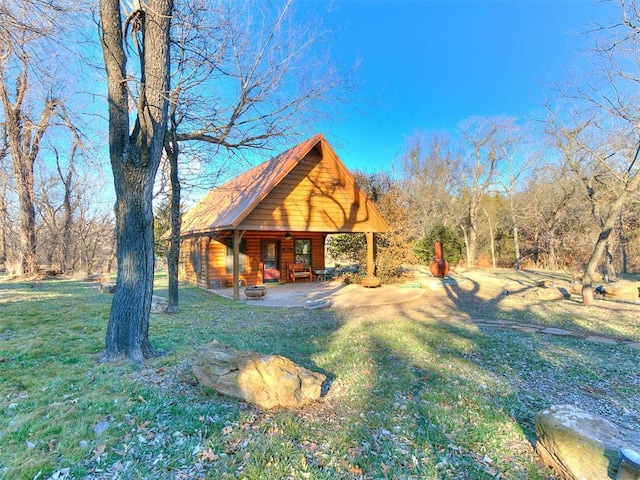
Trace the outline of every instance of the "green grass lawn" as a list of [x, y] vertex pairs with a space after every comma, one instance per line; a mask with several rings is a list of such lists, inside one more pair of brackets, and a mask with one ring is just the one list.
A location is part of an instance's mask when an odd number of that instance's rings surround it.
[[[182, 285], [179, 315], [152, 314], [150, 337], [154, 347], [166, 353], [141, 367], [126, 363], [100, 364], [111, 296], [99, 293], [89, 282], [50, 280], [38, 282], [0, 282], [0, 479], [86, 478], [157, 479], [203, 478], [420, 479], [548, 479], [551, 473], [538, 463], [531, 445], [535, 412], [564, 397], [625, 419], [636, 419], [640, 386], [636, 373], [638, 351], [629, 347], [589, 343], [582, 340], [497, 329], [483, 330], [451, 317], [507, 318], [528, 323], [570, 326], [588, 333], [600, 331], [637, 341], [637, 306], [629, 305], [627, 313], [595, 315], [575, 302], [551, 306], [505, 307], [478, 297], [435, 302], [426, 297], [408, 304], [347, 310], [270, 309], [226, 301], [198, 288]], [[299, 411], [264, 411], [198, 386], [188, 364], [193, 349], [214, 339], [237, 348], [285, 355], [303, 366], [326, 374], [332, 380], [326, 397]], [[166, 279], [158, 278], [157, 294], [166, 295]]]

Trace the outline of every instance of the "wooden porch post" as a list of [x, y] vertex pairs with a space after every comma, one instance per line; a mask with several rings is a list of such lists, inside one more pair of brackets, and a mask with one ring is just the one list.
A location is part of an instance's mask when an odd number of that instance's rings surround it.
[[232, 230], [233, 238], [232, 236], [233, 250], [233, 298], [236, 302], [240, 299], [239, 288], [239, 251], [240, 243], [242, 236], [244, 232], [240, 232], [237, 230]]
[[374, 232], [366, 232], [365, 235], [367, 243], [367, 277], [361, 280], [362, 285], [366, 287], [378, 287], [381, 283], [379, 279], [375, 277], [374, 267], [375, 253]]
[[366, 232], [365, 237], [366, 235], [367, 249], [367, 277], [371, 278], [375, 276], [374, 271], [374, 232]]

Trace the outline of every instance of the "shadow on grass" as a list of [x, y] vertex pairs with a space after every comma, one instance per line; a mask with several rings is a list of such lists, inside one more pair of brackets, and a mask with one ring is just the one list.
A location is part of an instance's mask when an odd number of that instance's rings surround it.
[[[210, 477], [277, 478], [304, 476], [311, 478], [494, 478], [499, 473], [508, 478], [548, 478], [548, 472], [537, 464], [531, 449], [533, 415], [551, 401], [566, 399], [609, 406], [611, 416], [640, 410], [626, 399], [640, 397], [632, 352], [605, 345], [586, 345], [584, 341], [501, 330], [478, 330], [474, 325], [434, 314], [431, 297], [393, 306], [338, 310], [268, 309], [230, 302], [193, 287], [182, 287], [179, 315], [152, 315], [149, 336], [155, 348], [169, 352], [166, 357], [150, 360], [145, 367], [97, 364], [95, 354], [102, 348], [110, 298], [81, 284], [49, 284], [41, 287], [53, 297], [44, 307], [35, 294], [3, 303], [2, 308], [26, 320], [13, 322], [12, 338], [2, 339], [0, 370], [4, 397], [0, 398], [0, 430], [7, 432], [2, 438], [5, 460], [0, 461], [0, 475], [17, 473], [13, 478], [46, 477], [57, 469], [70, 466], [76, 478], [90, 478], [98, 470], [125, 478], [177, 478], [182, 475]], [[186, 360], [194, 348], [214, 340], [241, 349], [281, 354], [310, 369], [327, 374], [333, 382], [321, 401], [297, 412], [263, 411], [235, 400], [223, 398], [195, 384]], [[469, 292], [459, 284], [449, 285], [445, 297], [457, 318], [489, 316], [501, 308], [499, 299], [482, 300], [479, 284], [471, 282]], [[98, 435], [95, 428], [106, 423], [110, 427]]]
[[[635, 352], [623, 346], [588, 343], [579, 338], [566, 338], [501, 329], [479, 329], [463, 319], [492, 318], [502, 308], [500, 295], [487, 299], [479, 294], [481, 286], [470, 278], [471, 287], [462, 289], [457, 281], [446, 281], [443, 286], [454, 320], [432, 305], [428, 294], [420, 300], [384, 309], [375, 308], [340, 312], [345, 325], [333, 335], [333, 344], [327, 350], [346, 350], [344, 338], [349, 338], [350, 352], [332, 365], [339, 380], [356, 376], [359, 370], [364, 378], [352, 383], [366, 386], [366, 391], [355, 392], [353, 399], [343, 392], [335, 392], [345, 404], [356, 402], [353, 425], [344, 432], [344, 442], [353, 444], [348, 451], [361, 453], [373, 444], [378, 452], [388, 450], [403, 451], [403, 445], [412, 445], [411, 451], [423, 452], [417, 461], [383, 460], [400, 476], [425, 475], [429, 478], [455, 478], [463, 470], [466, 476], [458, 478], [492, 478], [498, 472], [510, 478], [547, 478], [548, 472], [538, 465], [532, 447], [535, 443], [534, 420], [536, 412], [553, 404], [570, 403], [619, 423], [637, 424], [640, 387], [634, 364]], [[361, 454], [348, 456], [348, 461], [367, 466], [373, 477], [385, 473], [372, 463], [371, 457]], [[544, 325], [548, 320], [532, 310], [530, 317]], [[520, 292], [529, 288], [523, 281]]]
[[[622, 342], [639, 342], [640, 338], [637, 319], [640, 312], [640, 304], [636, 303], [606, 300], [599, 300], [591, 306], [584, 306], [579, 296], [574, 295], [565, 300], [546, 300], [533, 297], [527, 298], [525, 294], [534, 290], [539, 279], [558, 281], [558, 277], [548, 272], [525, 271], [520, 274], [503, 274], [500, 278], [504, 280], [503, 287], [481, 285], [469, 275], [459, 274], [441, 280], [441, 291], [446, 293], [446, 298], [439, 301], [447, 306], [443, 309], [451, 314], [464, 315], [473, 320], [506, 320], [522, 324], [534, 324], [543, 328], [555, 327], [569, 330], [582, 337], [595, 336], [609, 337]], [[558, 290], [563, 290], [563, 286], [558, 286]]]

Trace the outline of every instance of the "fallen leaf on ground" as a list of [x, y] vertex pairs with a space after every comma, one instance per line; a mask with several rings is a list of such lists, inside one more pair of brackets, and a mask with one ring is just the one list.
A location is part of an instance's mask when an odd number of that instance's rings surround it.
[[205, 450], [201, 450], [198, 455], [201, 460], [206, 461], [212, 462], [218, 460], [219, 456], [213, 452], [211, 448], [209, 448]]
[[92, 460], [96, 460], [104, 453], [106, 446], [105, 444], [99, 446], [94, 450]]

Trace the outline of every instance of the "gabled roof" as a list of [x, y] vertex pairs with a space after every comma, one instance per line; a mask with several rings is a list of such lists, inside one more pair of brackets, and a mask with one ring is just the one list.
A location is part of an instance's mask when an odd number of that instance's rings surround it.
[[[271, 231], [320, 231], [329, 232], [370, 231], [379, 232], [388, 230], [388, 226], [376, 208], [362, 191], [322, 134], [318, 134], [242, 174], [210, 192], [183, 216], [181, 236], [187, 236], [234, 229]], [[324, 179], [330, 177], [331, 189], [324, 188], [315, 178], [310, 180], [309, 171], [319, 164]], [[331, 221], [332, 214], [324, 211], [332, 207], [327, 202], [332, 204], [340, 203], [340, 210], [345, 212], [340, 222]], [[300, 193], [304, 190], [304, 203], [313, 203], [313, 207], [303, 206], [303, 211], [298, 211], [301, 201]], [[297, 212], [288, 215], [281, 212], [284, 207]], [[298, 189], [298, 196], [287, 199], [289, 193]], [[306, 217], [303, 224], [299, 221], [301, 215]], [[305, 187], [298, 187], [304, 183]]]

